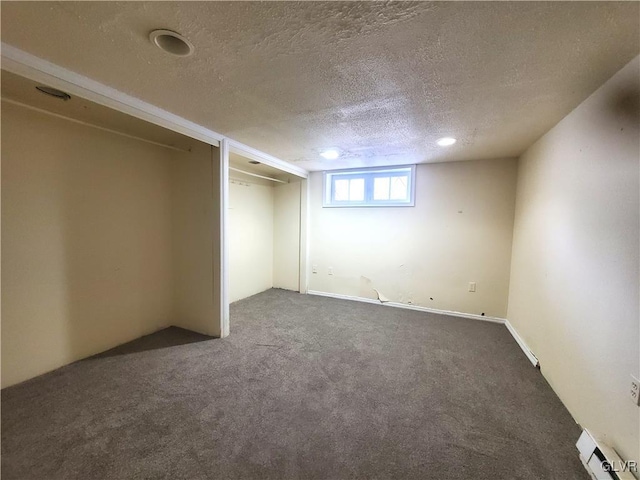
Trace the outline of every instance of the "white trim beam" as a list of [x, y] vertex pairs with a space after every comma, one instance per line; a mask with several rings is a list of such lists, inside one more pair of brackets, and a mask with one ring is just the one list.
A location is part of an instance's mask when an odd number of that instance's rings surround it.
[[309, 262], [309, 213], [310, 209], [309, 204], [309, 179], [304, 179], [300, 181], [300, 204], [299, 227], [299, 292], [305, 294], [308, 292], [309, 278], [308, 268]]
[[2, 69], [40, 83], [65, 91], [71, 95], [75, 95], [143, 120], [215, 146], [219, 145], [222, 135], [188, 120], [103, 84], [35, 56], [2, 42], [1, 46], [2, 58]]
[[[125, 93], [72, 71], [59, 66], [3, 42], [0, 45], [1, 49], [2, 69], [40, 83], [59, 89], [68, 93], [116, 110], [214, 146], [219, 146], [222, 139], [227, 137], [221, 134]], [[228, 139], [230, 151], [302, 178], [308, 178], [309, 171], [232, 139]]]
[[220, 337], [223, 338], [228, 336], [230, 332], [229, 319], [229, 250], [228, 245], [229, 241], [228, 222], [229, 196], [229, 145], [228, 140], [223, 138], [220, 143], [219, 150], [218, 174], [219, 182], [219, 249], [216, 253], [219, 257], [220, 271], [214, 273], [219, 277], [219, 282], [213, 282], [219, 284], [219, 292], [214, 292], [219, 295], [220, 301], [219, 307], [220, 329]]
[[296, 166], [270, 155], [248, 146], [232, 139], [229, 139], [230, 151], [244, 157], [278, 169], [305, 179], [308, 177], [308, 171], [300, 167]]

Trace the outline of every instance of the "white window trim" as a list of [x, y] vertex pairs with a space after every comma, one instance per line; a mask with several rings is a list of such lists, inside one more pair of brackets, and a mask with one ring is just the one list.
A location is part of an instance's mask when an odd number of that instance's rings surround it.
[[[356, 168], [350, 169], [323, 171], [323, 207], [330, 208], [365, 208], [396, 207], [411, 207], [415, 206], [416, 165], [397, 165], [399, 166], [376, 167]], [[366, 177], [373, 177], [377, 174], [391, 173], [400, 169], [405, 170], [409, 169], [409, 201], [368, 201], [366, 200], [370, 193], [365, 180], [365, 201], [361, 202], [350, 201], [337, 203], [331, 201], [331, 177], [345, 175], [362, 173]]]

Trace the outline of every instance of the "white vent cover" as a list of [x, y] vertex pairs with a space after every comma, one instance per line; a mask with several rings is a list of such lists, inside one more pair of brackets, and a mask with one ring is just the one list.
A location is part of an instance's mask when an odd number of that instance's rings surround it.
[[576, 445], [579, 451], [579, 456], [581, 461], [592, 478], [596, 480], [636, 480], [634, 475], [629, 471], [632, 469], [638, 470], [638, 465], [634, 462], [623, 462], [614, 450], [606, 445], [596, 441], [590, 433], [585, 429], [582, 433]]

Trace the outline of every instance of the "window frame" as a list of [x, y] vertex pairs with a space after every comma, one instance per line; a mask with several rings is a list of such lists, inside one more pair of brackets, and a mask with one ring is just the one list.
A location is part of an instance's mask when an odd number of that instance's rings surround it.
[[[403, 165], [399, 166], [371, 167], [323, 171], [323, 207], [330, 208], [409, 207], [415, 207], [416, 165]], [[395, 176], [407, 176], [408, 180], [408, 199], [398, 200], [373, 200], [374, 182], [374, 178], [391, 178]], [[364, 179], [364, 201], [334, 201], [335, 189], [335, 180], [342, 179], [350, 180], [360, 178]], [[398, 175], [401, 173], [405, 175]]]

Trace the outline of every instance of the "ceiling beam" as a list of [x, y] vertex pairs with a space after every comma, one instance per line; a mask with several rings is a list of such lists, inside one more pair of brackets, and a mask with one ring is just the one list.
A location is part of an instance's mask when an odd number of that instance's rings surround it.
[[40, 83], [50, 86], [151, 123], [217, 147], [224, 138], [228, 138], [230, 151], [303, 178], [307, 178], [309, 172], [302, 168], [248, 146], [207, 128], [132, 96], [28, 53], [6, 43], [1, 42], [1, 51], [2, 69]]
[[229, 145], [230, 151], [246, 158], [260, 162], [262, 164], [270, 166], [302, 178], [308, 178], [308, 171], [300, 167], [272, 156], [246, 145], [231, 139], [229, 139]]

